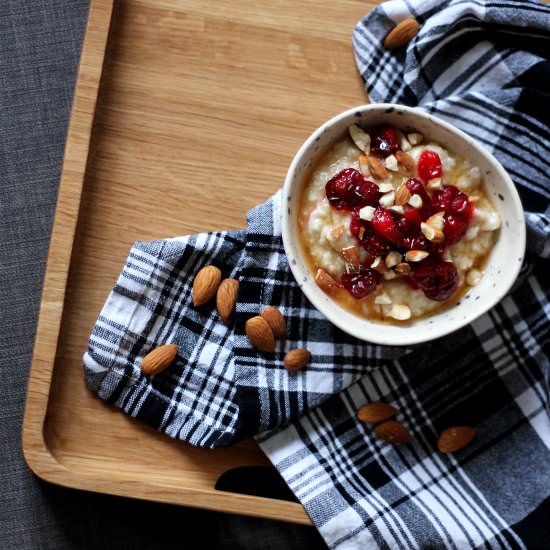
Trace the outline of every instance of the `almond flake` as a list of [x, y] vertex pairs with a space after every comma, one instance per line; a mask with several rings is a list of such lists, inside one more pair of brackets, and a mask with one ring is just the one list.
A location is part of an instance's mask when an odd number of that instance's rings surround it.
[[391, 171], [398, 171], [398, 163], [396, 157], [392, 154], [387, 157], [386, 158], [384, 164], [387, 169]]
[[367, 221], [372, 221], [374, 214], [376, 210], [374, 207], [370, 206], [365, 206], [359, 210], [359, 215], [360, 219]]
[[397, 264], [394, 269], [395, 272], [402, 275], [407, 275], [411, 273], [411, 268], [409, 264], [405, 262], [404, 262]]
[[394, 190], [394, 186], [390, 183], [382, 183], [377, 187], [379, 187], [379, 191], [382, 193], [386, 193]]
[[476, 269], [472, 269], [467, 273], [466, 278], [466, 283], [470, 286], [476, 286], [481, 281], [483, 274], [480, 270]]
[[392, 301], [390, 297], [387, 293], [383, 292], [382, 293], [376, 296], [374, 302], [375, 304], [380, 305], [388, 305], [392, 304]]
[[365, 227], [362, 226], [359, 228], [358, 235], [359, 240], [362, 240], [365, 232]]
[[400, 215], [403, 215], [404, 213], [404, 207], [400, 205], [394, 205], [389, 207], [389, 210], [391, 210], [395, 212]]
[[384, 180], [387, 176], [387, 170], [381, 161], [376, 157], [370, 155], [367, 157], [368, 167], [370, 172], [373, 177], [378, 180]]
[[345, 231], [345, 227], [344, 225], [340, 225], [332, 229], [331, 234], [331, 235], [334, 239], [338, 239], [343, 233]]
[[385, 259], [385, 264], [387, 268], [391, 268], [395, 266], [400, 263], [402, 259], [402, 255], [399, 252], [395, 251], [390, 251], [387, 255]]
[[318, 269], [317, 274], [316, 272], [315, 280], [317, 284], [320, 288], [326, 292], [330, 293], [338, 289], [340, 285], [334, 279], [329, 273], [322, 269]]
[[384, 194], [379, 200], [379, 204], [384, 207], [387, 208], [393, 205], [395, 200], [395, 194], [394, 190]]
[[360, 170], [364, 176], [369, 176], [370, 174], [368, 166], [367, 156], [363, 154], [360, 154], [359, 159], [359, 166]]
[[358, 272], [360, 264], [358, 251], [355, 246], [351, 246], [342, 249], [341, 254], [346, 264], [346, 268], [348, 272]]
[[421, 231], [426, 238], [432, 242], [436, 242], [435, 243], [443, 241], [444, 235], [442, 231], [438, 229], [436, 229], [432, 226], [425, 222], [421, 222], [420, 227]]
[[385, 264], [380, 256], [377, 256], [373, 261], [371, 264], [371, 268], [379, 272], [379, 273], [383, 273], [387, 270], [385, 266]]
[[408, 201], [409, 205], [415, 208], [421, 208], [423, 204], [423, 202], [421, 196], [417, 194], [413, 194]]
[[426, 223], [434, 228], [434, 229], [442, 231], [444, 227], [444, 211], [441, 211], [429, 217], [426, 221]]
[[429, 256], [429, 252], [422, 250], [410, 250], [406, 252], [405, 256], [405, 260], [408, 262], [417, 262], [421, 261]]
[[401, 183], [397, 188], [396, 192], [395, 201], [395, 205], [403, 205], [407, 204], [410, 199], [411, 195], [410, 191], [404, 183]]
[[388, 314], [388, 316], [392, 317], [398, 320], [406, 320], [410, 319], [411, 315], [411, 311], [409, 307], [403, 304], [394, 304]]
[[416, 166], [416, 162], [412, 156], [402, 151], [397, 151], [395, 155], [398, 162], [399, 166], [401, 166], [405, 172], [410, 175], [414, 174]]
[[420, 133], [416, 132], [412, 132], [414, 133], [408, 133], [407, 138], [410, 143], [410, 144], [414, 146], [419, 144], [424, 140], [424, 136]]
[[398, 137], [399, 147], [402, 151], [406, 152], [411, 150], [411, 145], [405, 136], [401, 131], [397, 130], [396, 132]]
[[358, 148], [364, 152], [368, 152], [370, 149], [371, 139], [369, 135], [357, 125], [352, 125], [348, 127], [348, 131], [352, 140]]
[[443, 186], [441, 178], [437, 177], [439, 178], [434, 178], [429, 180], [426, 186], [428, 190], [433, 192], [434, 191], [440, 190], [444, 187]]

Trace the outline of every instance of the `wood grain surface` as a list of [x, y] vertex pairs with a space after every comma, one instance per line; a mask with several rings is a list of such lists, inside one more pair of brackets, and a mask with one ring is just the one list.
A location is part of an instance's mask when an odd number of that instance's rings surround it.
[[[300, 504], [216, 491], [214, 485], [220, 474], [236, 466], [269, 464], [252, 439], [227, 450], [201, 450], [170, 440], [104, 404], [85, 389], [81, 360], [91, 328], [133, 242], [205, 231], [244, 227], [246, 210], [265, 200], [280, 187], [292, 156], [310, 133], [324, 121], [343, 110], [367, 101], [354, 63], [350, 37], [355, 23], [376, 3], [354, 0], [297, 0], [211, 2], [202, 0], [120, 0], [114, 9], [108, 47], [104, 53], [114, 0], [92, 0], [88, 28], [77, 82], [30, 379], [23, 438], [25, 457], [35, 473], [54, 483], [96, 491], [305, 523], [310, 521]], [[99, 99], [95, 104], [104, 56], [105, 61]]]

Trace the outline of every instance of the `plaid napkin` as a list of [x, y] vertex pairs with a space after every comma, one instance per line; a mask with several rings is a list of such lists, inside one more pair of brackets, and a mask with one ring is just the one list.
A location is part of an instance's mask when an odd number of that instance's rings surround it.
[[[550, 188], [544, 158], [550, 158], [547, 81], [550, 8], [535, 2], [492, 3], [480, 0], [444, 2], [390, 1], [374, 10], [355, 28], [354, 43], [358, 65], [372, 99], [422, 106], [473, 135], [497, 156], [517, 183], [527, 211], [531, 255], [513, 292], [485, 316], [445, 339], [407, 349], [367, 345], [340, 332], [310, 305], [291, 276], [281, 243], [279, 222], [280, 194], [248, 213], [248, 229], [134, 244], [122, 272], [95, 325], [83, 362], [88, 386], [102, 398], [169, 435], [205, 447], [227, 446], [246, 436], [261, 433], [257, 440], [305, 507], [330, 548], [400, 548], [545, 547], [544, 520], [550, 513], [550, 425], [547, 412], [549, 316], [547, 263], [550, 229], [547, 205]], [[198, 270], [211, 263], [221, 268], [223, 276], [240, 279], [239, 296], [234, 322], [227, 328], [210, 305], [194, 308], [191, 304], [191, 283]], [[388, 401], [400, 408], [400, 419], [413, 434], [413, 444], [395, 448], [373, 437], [371, 430], [354, 419], [359, 405], [376, 400]], [[244, 322], [266, 305], [277, 305], [288, 321], [288, 339], [271, 354], [256, 353], [244, 333]], [[435, 449], [436, 436], [445, 426], [475, 425], [479, 434], [472, 444], [455, 455], [440, 455]], [[178, 343], [180, 352], [173, 366], [151, 379], [142, 375], [138, 365], [152, 348], [167, 343]], [[420, 32], [407, 48], [388, 53], [380, 43], [396, 21], [412, 15], [421, 23]], [[281, 365], [286, 349], [306, 346], [313, 354], [311, 363], [300, 373], [288, 373]], [[509, 47], [520, 43], [522, 51]]]

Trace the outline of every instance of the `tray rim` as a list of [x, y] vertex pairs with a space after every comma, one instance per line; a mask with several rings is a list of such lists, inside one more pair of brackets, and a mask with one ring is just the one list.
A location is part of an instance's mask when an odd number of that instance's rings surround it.
[[[115, 0], [91, 0], [77, 75], [68, 129], [57, 201], [48, 254], [27, 391], [22, 431], [22, 450], [26, 463], [35, 474], [45, 481], [67, 487], [120, 496], [279, 520], [308, 525], [313, 524], [301, 504], [291, 502], [221, 491], [195, 488], [176, 489], [145, 481], [129, 483], [124, 478], [74, 472], [54, 456], [48, 447], [45, 428], [50, 393], [58, 346], [81, 201], [85, 180], [95, 115], [114, 8]], [[171, 489], [171, 497], [166, 496]]]

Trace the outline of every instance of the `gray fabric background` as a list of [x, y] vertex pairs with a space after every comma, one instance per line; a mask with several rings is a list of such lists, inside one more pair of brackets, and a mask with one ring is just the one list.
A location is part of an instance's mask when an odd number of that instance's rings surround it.
[[[314, 529], [240, 517], [97, 495], [51, 486], [40, 481], [28, 469], [22, 457], [20, 438], [27, 379], [50, 231], [53, 218], [72, 94], [88, 5], [87, 0], [0, 0], [0, 377], [0, 548], [11, 549], [114, 548], [118, 549], [193, 548], [264, 549], [323, 548], [323, 544]], [[205, 531], [198, 527], [202, 524], [209, 526]]]

